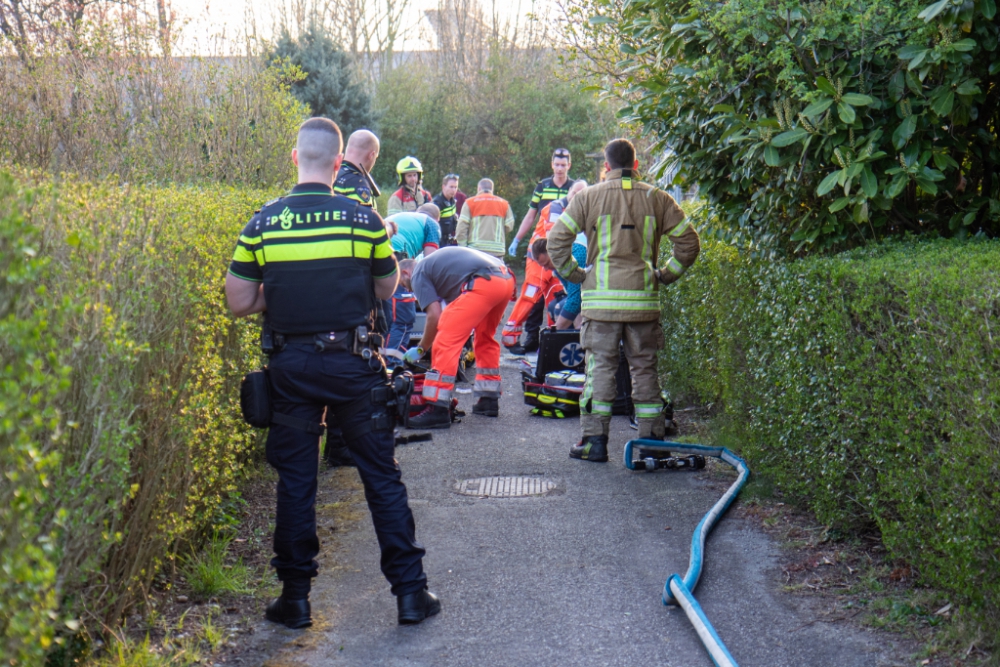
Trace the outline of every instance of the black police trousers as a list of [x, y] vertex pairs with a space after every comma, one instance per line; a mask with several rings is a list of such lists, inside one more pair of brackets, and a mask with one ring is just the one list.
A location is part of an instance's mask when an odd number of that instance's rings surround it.
[[539, 299], [533, 306], [528, 315], [525, 321], [524, 329], [525, 333], [523, 345], [527, 347], [537, 348], [539, 344], [539, 333], [544, 323], [545, 309], [544, 299]]
[[[289, 344], [281, 351], [272, 355], [269, 364], [273, 411], [318, 424], [322, 421], [324, 409], [329, 405], [328, 421], [335, 420], [343, 430], [363, 485], [381, 552], [381, 569], [396, 596], [417, 592], [427, 586], [421, 560], [426, 551], [415, 539], [415, 525], [399, 467], [394, 457], [394, 437], [392, 429], [369, 432], [360, 436], [353, 435], [354, 431], [370, 422], [374, 409], [371, 403], [371, 389], [384, 383], [380, 374], [372, 369], [367, 361], [344, 350], [317, 351], [312, 345]], [[274, 423], [270, 428], [266, 444], [267, 461], [278, 472], [277, 507], [273, 549], [276, 555], [271, 562], [280, 581], [306, 585], [318, 572], [317, 556], [319, 549], [315, 514], [320, 436]], [[368, 401], [359, 411], [358, 401]]]

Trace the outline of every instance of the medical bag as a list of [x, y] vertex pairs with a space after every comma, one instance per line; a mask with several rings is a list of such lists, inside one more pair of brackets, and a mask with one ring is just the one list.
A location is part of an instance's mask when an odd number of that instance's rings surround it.
[[[522, 369], [522, 387], [525, 404], [533, 407], [532, 414], [556, 418], [563, 418], [580, 415], [580, 399], [586, 378], [584, 371], [585, 354], [579, 340], [579, 330], [557, 330], [552, 327], [540, 330], [538, 359], [535, 366]], [[630, 415], [633, 410], [631, 398], [631, 378], [623, 350], [620, 354], [620, 363], [616, 375], [617, 395], [611, 411], [616, 415]]]

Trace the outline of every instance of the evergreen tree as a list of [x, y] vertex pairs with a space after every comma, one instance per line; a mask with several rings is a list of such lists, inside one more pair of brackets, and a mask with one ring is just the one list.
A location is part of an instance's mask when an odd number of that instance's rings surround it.
[[372, 106], [372, 97], [356, 78], [350, 56], [336, 44], [319, 22], [313, 20], [307, 29], [296, 38], [292, 37], [287, 28], [283, 30], [269, 59], [273, 61], [279, 59], [291, 62], [307, 74], [306, 78], [293, 84], [292, 91], [296, 98], [309, 106], [313, 115], [327, 117], [338, 123], [345, 138], [356, 129], [365, 128], [374, 130], [377, 118]]

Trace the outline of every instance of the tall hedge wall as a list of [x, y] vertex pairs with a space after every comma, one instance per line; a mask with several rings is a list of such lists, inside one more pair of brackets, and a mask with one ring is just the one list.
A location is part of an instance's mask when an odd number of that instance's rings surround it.
[[664, 294], [666, 344], [661, 365], [675, 398], [718, 403], [723, 409], [720, 436], [748, 457], [753, 471], [770, 478], [791, 498], [815, 510], [821, 520], [842, 528], [877, 525], [890, 552], [915, 564], [926, 581], [953, 592], [978, 607], [996, 612], [1000, 581], [1000, 379], [1000, 242], [925, 242], [882, 245], [835, 256], [784, 263], [749, 258], [724, 245], [709, 245], [690, 274]]
[[224, 305], [223, 278], [236, 236], [263, 193], [220, 188], [144, 188], [0, 174], [0, 475], [0, 652], [9, 664], [40, 664], [54, 637], [83, 625], [114, 624], [142, 595], [156, 571], [203, 532], [226, 521], [240, 471], [253, 450], [254, 434], [238, 419], [238, 380], [257, 355], [253, 323], [231, 319]]

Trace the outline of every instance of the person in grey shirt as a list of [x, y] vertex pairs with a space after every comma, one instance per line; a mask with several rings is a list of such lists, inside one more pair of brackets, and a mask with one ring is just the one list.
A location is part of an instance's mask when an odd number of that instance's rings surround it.
[[[508, 303], [514, 296], [515, 281], [511, 273], [501, 260], [471, 248], [453, 246], [440, 249], [422, 261], [404, 260], [400, 262], [400, 282], [410, 290], [426, 313], [425, 329], [419, 345], [408, 349], [403, 358], [411, 362], [419, 360], [427, 349], [431, 350], [431, 370], [426, 374], [423, 390], [425, 409], [409, 419], [411, 428], [449, 428], [451, 423], [451, 407], [459, 360], [465, 341], [473, 334], [476, 359], [476, 376], [473, 389], [474, 401], [473, 414], [497, 417], [501, 382], [499, 367], [500, 347], [496, 334]], [[442, 309], [441, 301], [449, 305]]]

